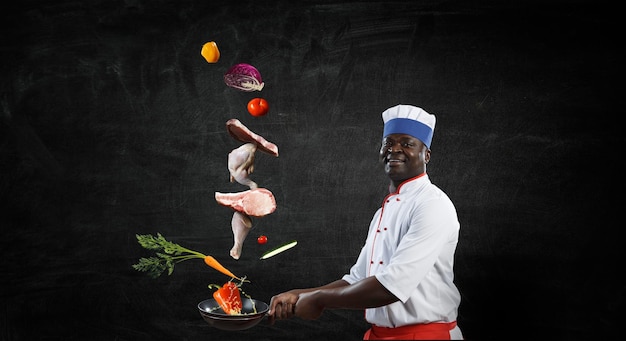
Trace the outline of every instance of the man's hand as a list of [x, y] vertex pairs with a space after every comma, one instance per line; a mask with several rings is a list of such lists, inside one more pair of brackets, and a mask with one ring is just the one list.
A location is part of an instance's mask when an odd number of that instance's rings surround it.
[[[296, 316], [305, 319], [316, 319], [320, 317], [328, 302], [329, 298], [326, 294], [334, 289], [344, 288], [350, 285], [345, 280], [340, 279], [320, 287], [304, 289], [295, 289], [273, 296], [270, 301], [268, 313], [269, 321], [270, 325], [274, 324], [275, 320], [280, 319], [287, 319]], [[363, 294], [358, 293], [359, 301], [361, 301]]]
[[268, 312], [270, 325], [274, 324], [275, 320], [286, 319], [293, 317], [294, 315], [295, 306], [299, 296], [296, 290], [292, 290], [274, 296], [271, 298], [269, 310]]

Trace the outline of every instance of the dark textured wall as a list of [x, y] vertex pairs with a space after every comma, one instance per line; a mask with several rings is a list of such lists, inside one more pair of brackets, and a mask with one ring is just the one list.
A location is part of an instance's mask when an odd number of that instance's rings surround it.
[[[463, 295], [459, 323], [468, 340], [520, 339], [583, 340], [617, 335], [617, 322], [624, 318], [624, 284], [617, 280], [624, 258], [615, 197], [623, 193], [623, 132], [616, 119], [621, 106], [621, 74], [624, 57], [614, 36], [618, 25], [612, 9], [594, 1], [527, 1], [506, 7], [498, 2], [398, 1], [392, 2], [294, 1], [136, 1], [22, 1], [2, 10], [0, 149], [1, 272], [0, 340], [359, 340], [367, 327], [361, 311], [326, 311], [318, 321], [289, 320], [240, 332], [225, 332], [209, 327], [199, 316], [195, 305], [212, 294], [207, 285], [228, 279], [196, 260], [179, 264], [172, 275], [151, 279], [130, 266], [148, 253], [137, 244], [135, 234], [162, 233], [166, 238], [217, 258], [228, 268], [253, 280], [244, 290], [267, 303], [273, 294], [295, 287], [319, 285], [340, 278], [356, 259], [370, 220], [386, 193], [387, 181], [377, 159], [382, 129], [380, 112], [399, 103], [419, 105], [438, 117], [428, 174], [455, 201], [462, 227], [457, 253], [456, 281]], [[227, 254], [232, 244], [230, 210], [215, 203], [214, 192], [237, 192], [246, 189], [228, 181], [227, 154], [241, 144], [226, 133], [225, 122], [234, 117], [281, 148], [278, 159], [258, 152], [253, 180], [275, 193], [278, 209], [272, 214], [256, 220], [238, 262]], [[266, 85], [262, 92], [246, 93], [225, 86], [221, 76], [233, 63], [247, 62], [259, 68]], [[269, 115], [254, 118], [245, 111], [248, 99], [266, 97], [271, 107]], [[300, 241], [296, 248], [263, 262], [257, 258], [267, 249], [293, 239]], [[218, 64], [209, 64], [199, 55], [203, 43], [216, 40], [222, 54]], [[255, 243], [261, 233], [270, 238], [266, 246]]]

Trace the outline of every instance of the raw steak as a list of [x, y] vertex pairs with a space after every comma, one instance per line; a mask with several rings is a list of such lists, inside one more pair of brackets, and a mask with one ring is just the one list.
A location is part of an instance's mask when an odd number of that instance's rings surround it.
[[237, 119], [231, 119], [226, 122], [226, 126], [228, 131], [231, 136], [239, 141], [246, 143], [253, 143], [257, 145], [259, 150], [272, 155], [278, 157], [278, 147], [261, 136], [256, 134], [250, 130]]
[[231, 222], [232, 232], [233, 230], [234, 243], [232, 248], [230, 251], [230, 256], [233, 258], [238, 260], [240, 258], [244, 241], [252, 228], [252, 222], [251, 218], [247, 215], [238, 211], [235, 211], [232, 218]]
[[218, 204], [228, 207], [252, 217], [261, 217], [269, 214], [275, 211], [276, 207], [276, 203], [275, 198], [272, 192], [264, 188], [258, 188], [236, 193], [227, 193], [215, 192], [215, 198]]
[[250, 189], [254, 189], [258, 187], [258, 185], [248, 177], [253, 172], [254, 168], [255, 152], [257, 148], [255, 144], [251, 143], [247, 143], [230, 152], [228, 156], [228, 169], [230, 173], [230, 182], [237, 182], [250, 188]]

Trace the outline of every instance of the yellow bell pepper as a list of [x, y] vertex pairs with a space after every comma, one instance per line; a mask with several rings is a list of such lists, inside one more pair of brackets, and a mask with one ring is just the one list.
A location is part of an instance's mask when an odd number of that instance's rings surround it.
[[205, 58], [208, 63], [215, 63], [219, 60], [220, 56], [220, 52], [218, 48], [216, 43], [212, 41], [211, 41], [204, 44], [201, 51], [201, 55]]

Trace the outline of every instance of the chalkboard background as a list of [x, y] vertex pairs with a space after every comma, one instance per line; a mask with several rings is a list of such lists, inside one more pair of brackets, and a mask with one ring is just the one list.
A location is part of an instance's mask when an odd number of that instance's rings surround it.
[[[617, 336], [624, 316], [623, 251], [617, 198], [624, 192], [623, 131], [616, 119], [623, 99], [621, 41], [614, 39], [618, 24], [614, 10], [596, 1], [525, 1], [506, 6], [497, 1], [241, 1], [57, 1], [18, 1], [2, 11], [0, 150], [1, 297], [0, 340], [359, 340], [367, 327], [361, 310], [329, 310], [317, 321], [295, 319], [229, 333], [212, 328], [202, 320], [195, 306], [212, 294], [207, 285], [228, 279], [197, 260], [179, 264], [172, 275], [152, 279], [130, 267], [140, 258], [151, 254], [136, 243], [135, 234], [162, 234], [170, 240], [215, 257], [229, 268], [252, 279], [245, 292], [267, 303], [272, 295], [296, 287], [320, 285], [341, 277], [353, 263], [364, 240], [369, 221], [386, 193], [387, 180], [377, 160], [382, 128], [380, 112], [399, 103], [419, 105], [438, 117], [428, 174], [455, 201], [462, 227], [456, 262], [456, 281], [462, 293], [459, 322], [468, 340], [576, 340]], [[227, 153], [242, 144], [226, 134], [225, 121], [238, 117], [248, 128], [280, 146], [279, 158], [258, 152], [252, 179], [275, 194], [279, 208], [272, 214], [256, 220], [238, 262], [230, 257], [232, 211], [215, 203], [214, 192], [240, 192], [247, 188], [228, 182]], [[246, 93], [225, 86], [222, 76], [231, 65], [242, 62], [257, 66], [266, 84], [262, 92]], [[267, 117], [253, 117], [246, 112], [248, 99], [261, 96], [272, 106]], [[296, 248], [263, 262], [257, 258], [266, 250], [293, 239], [300, 241]], [[222, 53], [218, 64], [208, 64], [199, 53], [203, 43], [215, 40]], [[255, 243], [260, 234], [269, 236], [267, 245]]]

